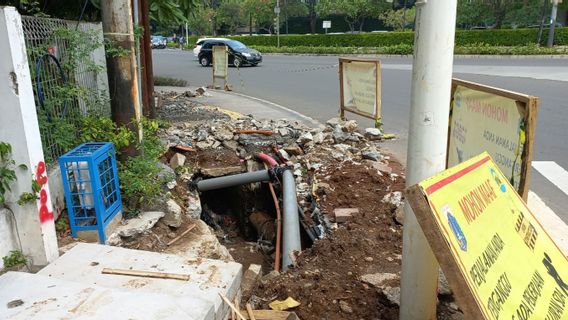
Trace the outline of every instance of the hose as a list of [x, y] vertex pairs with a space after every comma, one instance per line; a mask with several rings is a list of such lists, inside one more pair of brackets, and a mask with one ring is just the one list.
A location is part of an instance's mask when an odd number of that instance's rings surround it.
[[[282, 236], [281, 231], [282, 228], [281, 223], [281, 214], [279, 202], [274, 189], [273, 183], [269, 181], [269, 187], [274, 203], [277, 217], [276, 236], [275, 253], [274, 270], [280, 273], [281, 248], [281, 240]], [[273, 158], [268, 155], [263, 153], [259, 153], [257, 157], [264, 162], [265, 168], [277, 166], [277, 162]]]
[[[51, 115], [45, 107], [45, 98], [42, 87], [41, 82], [41, 69], [46, 59], [51, 59], [56, 65], [59, 71], [62, 82], [66, 84], [67, 80], [65, 74], [58, 59], [54, 55], [50, 54], [45, 54], [39, 58], [36, 62], [36, 85], [38, 101], [41, 107], [45, 112], [47, 116], [49, 122], [51, 122]], [[68, 103], [66, 99], [63, 106], [63, 111], [61, 115], [61, 119], [64, 119], [67, 108]]]

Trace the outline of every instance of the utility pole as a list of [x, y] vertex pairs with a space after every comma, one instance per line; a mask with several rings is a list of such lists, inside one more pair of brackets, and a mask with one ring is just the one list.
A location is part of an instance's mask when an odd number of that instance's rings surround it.
[[550, 48], [553, 46], [555, 30], [555, 27], [557, 19], [557, 11], [559, 0], [552, 0], [552, 9], [551, 13], [549, 30], [547, 42], [547, 47]]
[[277, 0], [276, 5], [275, 9], [274, 7], [274, 12], [275, 12], [277, 16], [276, 19], [276, 23], [277, 41], [277, 47], [280, 47], [280, 37], [279, 39], [280, 33], [280, 5], [279, 7], [280, 0]]
[[152, 119], [156, 118], [155, 104], [153, 95], [154, 91], [153, 78], [153, 67], [151, 43], [151, 31], [149, 19], [149, 0], [140, 0], [140, 20], [143, 31], [142, 38], [140, 44], [141, 57], [143, 62], [142, 67], [143, 83], [142, 81], [143, 113], [144, 115]]
[[[114, 56], [107, 56], [107, 66], [111, 99], [112, 118], [118, 125], [127, 126], [134, 132], [138, 132], [138, 138], [140, 141], [142, 134], [141, 129], [139, 125], [141, 116], [140, 113], [140, 103], [138, 92], [136, 66], [135, 45], [133, 25], [132, 8], [130, 0], [115, 0], [113, 1], [101, 1], [101, 13], [103, 24], [103, 30], [106, 38], [110, 40], [113, 45], [126, 50], [127, 54]], [[125, 155], [136, 155], [136, 149], [133, 144], [125, 149]]]
[[[411, 186], [445, 169], [446, 164], [447, 142], [449, 115], [457, 0], [441, 0], [429, 1], [424, 0], [416, 2], [417, 13], [411, 91], [411, 105], [407, 159], [406, 185]], [[405, 204], [401, 290], [400, 320], [424, 319], [425, 320], [436, 319], [436, 311], [438, 276], [439, 266], [410, 206]]]

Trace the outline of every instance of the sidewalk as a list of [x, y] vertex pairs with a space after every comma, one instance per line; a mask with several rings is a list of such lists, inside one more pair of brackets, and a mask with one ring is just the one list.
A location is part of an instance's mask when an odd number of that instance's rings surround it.
[[[272, 119], [280, 119], [284, 118], [298, 121], [309, 127], [318, 127], [322, 125], [319, 121], [277, 104], [268, 101], [234, 92], [219, 90], [208, 89], [206, 95], [193, 98], [194, 101], [247, 115], [252, 115], [259, 120]], [[156, 86], [154, 91], [162, 91], [166, 92], [170, 91], [183, 93], [188, 90], [195, 92], [198, 87], [184, 87]]]
[[[310, 127], [317, 127], [322, 125], [320, 122], [283, 106], [264, 100], [244, 95], [239, 93], [208, 89], [207, 92], [208, 96], [204, 96], [193, 98], [198, 102], [247, 115], [251, 114], [256, 118], [260, 120], [269, 119], [279, 119], [284, 118], [292, 120], [296, 120]], [[542, 201], [538, 195], [530, 191], [527, 205], [563, 253], [568, 257], [568, 226]], [[170, 87], [161, 86], [155, 87], [155, 91], [172, 91], [181, 93], [190, 90], [194, 92], [198, 87]]]

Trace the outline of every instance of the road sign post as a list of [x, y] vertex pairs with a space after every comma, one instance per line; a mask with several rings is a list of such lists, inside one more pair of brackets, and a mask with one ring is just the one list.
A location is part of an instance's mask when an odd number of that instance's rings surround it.
[[328, 29], [331, 28], [331, 21], [329, 20], [325, 20], [327, 21], [323, 21], [323, 25], [322, 26], [324, 30], [325, 28], [325, 34], [329, 33], [328, 32]]
[[[445, 169], [446, 161], [447, 142], [448, 120], [452, 73], [456, 14], [457, 0], [448, 0], [426, 1], [416, 1], [417, 13], [411, 93], [411, 110], [410, 117], [406, 180], [408, 187]], [[437, 290], [439, 266], [412, 210], [407, 204], [405, 210], [403, 240], [403, 258], [402, 263], [400, 319], [436, 319]]]

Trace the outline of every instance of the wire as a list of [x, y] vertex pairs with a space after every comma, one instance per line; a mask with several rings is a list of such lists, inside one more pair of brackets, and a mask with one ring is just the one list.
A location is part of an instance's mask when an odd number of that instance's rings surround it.
[[84, 4], [81, 11], [79, 18], [75, 27], [75, 30], [78, 30], [79, 25], [83, 18], [85, 11], [86, 8], [89, 1], [90, 0], [85, 0]]
[[[46, 113], [49, 122], [51, 122], [51, 115], [45, 108], [45, 98], [41, 84], [41, 67], [43, 66], [44, 62], [47, 58], [52, 60], [56, 65], [59, 70], [61, 79], [65, 84], [67, 81], [65, 74], [58, 59], [54, 55], [50, 54], [44, 54], [43, 56], [39, 57], [36, 63], [36, 85], [38, 100], [39, 103]], [[67, 108], [67, 101], [64, 101], [63, 111], [61, 115], [61, 119], [64, 119]]]

